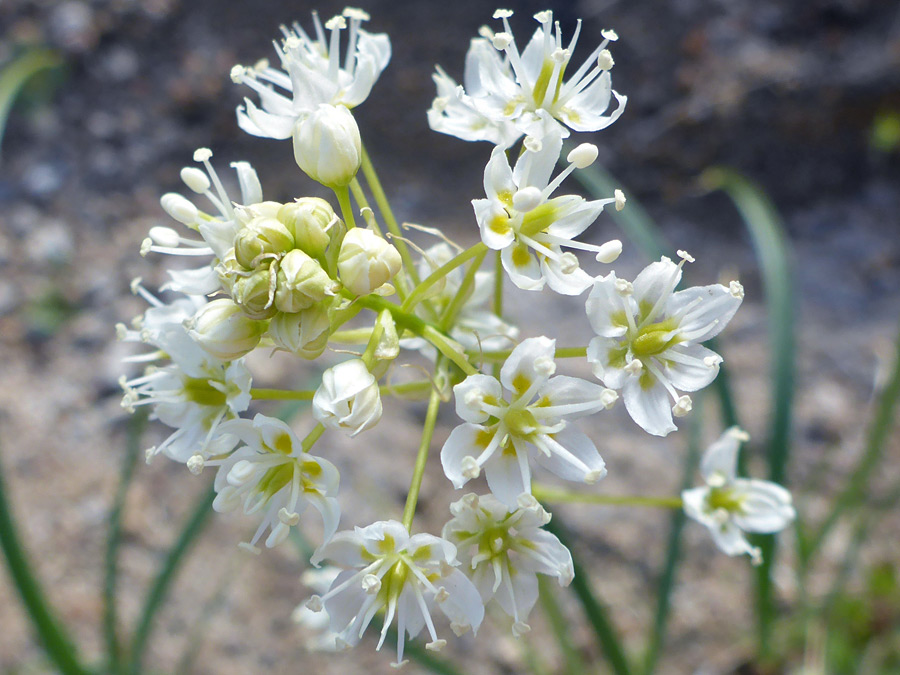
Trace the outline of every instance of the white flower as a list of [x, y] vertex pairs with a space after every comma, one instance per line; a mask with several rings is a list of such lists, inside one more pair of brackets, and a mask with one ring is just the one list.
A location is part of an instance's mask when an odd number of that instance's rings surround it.
[[322, 383], [316, 391], [312, 402], [313, 414], [316, 419], [327, 427], [347, 431], [351, 437], [374, 426], [380, 420], [382, 413], [382, 405], [377, 381], [361, 359], [353, 359], [339, 364], [323, 372]]
[[357, 643], [376, 614], [384, 611], [383, 625], [377, 649], [383, 645], [389, 627], [396, 617], [398, 640], [396, 665], [402, 665], [406, 637], [415, 638], [425, 626], [431, 639], [425, 648], [436, 651], [446, 646], [446, 640], [438, 638], [431, 614], [435, 603], [451, 621], [451, 627], [458, 636], [469, 629], [477, 631], [485, 612], [478, 591], [465, 575], [457, 569], [456, 548], [450, 542], [429, 534], [410, 535], [405, 527], [397, 521], [380, 521], [366, 527], [338, 533], [313, 556], [312, 562], [317, 565], [324, 559], [347, 568], [336, 578], [329, 591], [322, 596], [312, 596], [306, 606], [315, 611], [325, 608], [330, 618], [332, 631], [340, 633], [339, 644], [351, 646]]
[[[359, 27], [361, 22], [370, 18], [363, 11], [348, 7], [341, 16], [333, 17], [323, 26], [314, 11], [315, 40], [311, 38], [297, 22], [292, 30], [282, 27], [284, 38], [281, 44], [276, 46], [281, 69], [270, 68], [266, 60], [253, 67], [234, 66], [231, 73], [232, 80], [249, 86], [260, 95], [261, 109], [249, 99], [237, 111], [238, 123], [243, 130], [253, 135], [278, 139], [290, 138], [298, 121], [322, 104], [352, 108], [363, 102], [390, 59], [391, 47], [387, 35], [369, 33]], [[341, 63], [340, 34], [346, 26], [349, 18], [349, 37], [345, 58]], [[327, 38], [325, 29], [331, 32]]]
[[517, 637], [530, 630], [526, 620], [538, 597], [537, 573], [556, 577], [562, 586], [568, 585], [575, 575], [570, 552], [554, 535], [542, 529], [550, 520], [550, 514], [529, 494], [520, 495], [516, 509], [511, 511], [492, 495], [480, 496], [469, 494], [449, 507], [454, 517], [443, 528], [442, 536], [456, 545], [462, 566], [478, 589], [485, 604], [493, 598], [514, 621], [513, 632]]
[[681, 278], [684, 260], [692, 260], [688, 254], [680, 251], [683, 260], [677, 265], [666, 257], [646, 267], [632, 283], [617, 278], [614, 272], [596, 280], [586, 304], [588, 318], [597, 336], [589, 343], [587, 355], [596, 376], [609, 388], [623, 390], [625, 405], [632, 418], [650, 434], [664, 436], [676, 429], [672, 415], [681, 416], [690, 412], [691, 399], [678, 391], [694, 392], [708, 386], [717, 376], [722, 357], [699, 344], [720, 333], [736, 312], [743, 298], [743, 288], [735, 280], [728, 287], [716, 284], [673, 292]]
[[[486, 27], [481, 30], [482, 37], [472, 40], [466, 59], [464, 87], [460, 87], [439, 68], [434, 78], [439, 92], [428, 115], [431, 128], [469, 141], [486, 140], [506, 148], [523, 134], [532, 134], [540, 111], [555, 119], [564, 136], [568, 136], [568, 128], [577, 131], [597, 131], [611, 125], [623, 112], [627, 98], [612, 90], [610, 72], [614, 62], [606, 45], [618, 39], [614, 31], [603, 31], [604, 40], [573, 74], [568, 67], [581, 30], [581, 20], [568, 46], [564, 49], [558, 22], [554, 25], [552, 12], [548, 10], [537, 13], [534, 18], [541, 24], [523, 51], [519, 52], [508, 22], [510, 10], [497, 10], [493, 17], [502, 19], [504, 31], [496, 34]], [[617, 99], [617, 108], [607, 113], [612, 95]], [[567, 82], [562, 81], [564, 74], [570, 74]]]
[[242, 504], [245, 514], [262, 513], [262, 521], [247, 546], [254, 547], [266, 529], [272, 528], [264, 544], [271, 548], [283, 542], [288, 536], [290, 527], [299, 523], [300, 515], [309, 503], [319, 511], [323, 520], [324, 541], [328, 541], [337, 529], [340, 517], [340, 509], [336, 497], [339, 481], [339, 472], [329, 461], [303, 452], [300, 442], [292, 430], [283, 421], [258, 414], [252, 420], [237, 420], [227, 423], [227, 432], [239, 438], [243, 445], [225, 459], [206, 461], [206, 466], [219, 466], [214, 485], [217, 495], [212, 505], [216, 511], [225, 512], [233, 510]]
[[[606, 474], [605, 465], [592, 441], [567, 421], [599, 411], [615, 401], [615, 394], [598, 385], [576, 378], [565, 376], [550, 377], [555, 372], [554, 353], [556, 340], [540, 337], [527, 339], [514, 349], [502, 367], [499, 381], [489, 375], [475, 374], [454, 387], [457, 414], [467, 422], [453, 429], [442, 449], [441, 460], [444, 472], [458, 489], [484, 470], [488, 485], [496, 497], [511, 508], [515, 508], [520, 493], [530, 492], [531, 478], [529, 455], [535, 456], [538, 463], [563, 479], [593, 484]], [[504, 400], [503, 387], [509, 392], [510, 401]]]
[[[173, 228], [159, 226], [151, 228], [141, 247], [142, 256], [150, 252], [193, 257], [209, 257], [221, 260], [233, 245], [235, 237], [241, 226], [234, 204], [209, 160], [212, 154], [207, 148], [200, 148], [194, 154], [195, 161], [203, 164], [205, 172], [193, 166], [181, 169], [182, 181], [195, 193], [204, 195], [213, 206], [213, 213], [203, 212], [188, 199], [177, 193], [167, 193], [160, 198], [161, 206], [171, 217], [199, 234], [201, 239], [185, 237]], [[167, 271], [171, 279], [162, 290], [174, 290], [193, 295], [208, 295], [220, 289], [220, 282], [214, 270], [215, 260], [209, 264], [196, 269]], [[235, 162], [231, 164], [237, 173], [241, 194], [240, 204], [248, 206], [262, 202], [263, 198], [260, 182], [254, 169], [246, 162]]]
[[402, 260], [396, 248], [374, 232], [364, 228], [353, 228], [346, 233], [341, 244], [337, 265], [340, 280], [346, 288], [357, 295], [366, 295], [379, 289], [398, 273], [402, 265]]
[[229, 451], [234, 445], [234, 439], [222, 431], [222, 421], [237, 418], [250, 404], [251, 375], [242, 360], [225, 363], [209, 355], [188, 336], [182, 321], [192, 315], [198, 304], [196, 299], [183, 298], [169, 305], [156, 304], [147, 310], [139, 322], [140, 330], [130, 331], [121, 326], [120, 335], [125, 341], [139, 341], [155, 346], [157, 351], [127, 359], [134, 362], [148, 362], [168, 358], [172, 363], [163, 367], [148, 366], [143, 375], [129, 380], [123, 376], [120, 381], [125, 393], [121, 405], [132, 412], [136, 406], [149, 405], [153, 407], [152, 417], [175, 429], [163, 442], [147, 451], [148, 460], [161, 452], [176, 461], [190, 464], [191, 458], [198, 457], [200, 461], [212, 455]]
[[240, 358], [255, 349], [267, 327], [265, 322], [251, 319], [245, 315], [240, 306], [230, 299], [222, 298], [211, 302], [202, 307], [188, 322], [190, 336], [205, 350], [213, 356], [225, 361]]
[[352, 181], [360, 167], [362, 159], [361, 141], [358, 127], [352, 113], [342, 105], [319, 104], [317, 108], [299, 120], [293, 130], [293, 143], [295, 158], [298, 165], [309, 177], [326, 186], [333, 188], [346, 186]]
[[685, 514], [709, 528], [717, 547], [729, 556], [749, 554], [755, 565], [761, 563], [760, 551], [748, 542], [743, 533], [773, 533], [782, 530], [794, 520], [796, 514], [789, 491], [774, 483], [763, 480], [736, 478], [736, 467], [740, 443], [749, 439], [746, 433], [736, 427], [732, 427], [707, 449], [701, 461], [700, 470], [707, 486], [682, 491]]
[[[292, 620], [305, 630], [304, 648], [313, 652], [336, 652], [336, 641], [337, 635], [328, 628], [330, 622], [327, 614], [320, 612], [314, 612], [306, 606], [306, 602], [296, 607], [291, 616]], [[338, 567], [326, 566], [319, 569], [310, 568], [303, 571], [301, 575], [301, 583], [319, 593], [325, 593], [341, 571]]]
[[599, 217], [605, 205], [614, 203], [615, 199], [588, 201], [579, 196], [569, 195], [550, 198], [552, 193], [574, 169], [587, 167], [596, 156], [596, 147], [589, 144], [580, 145], [568, 155], [570, 165], [551, 182], [551, 176], [560, 154], [562, 141], [559, 131], [550, 127], [541, 141], [535, 137], [528, 137], [525, 142], [525, 152], [517, 159], [515, 169], [511, 168], [505, 150], [496, 147], [485, 169], [484, 186], [487, 199], [477, 199], [472, 202], [483, 242], [491, 249], [501, 250], [502, 265], [516, 286], [525, 290], [541, 290], [547, 283], [554, 291], [568, 295], [579, 295], [591, 285], [592, 279], [579, 266], [578, 260], [572, 252], [562, 252], [561, 246], [595, 252], [599, 260], [610, 261], [607, 247], [572, 241]]

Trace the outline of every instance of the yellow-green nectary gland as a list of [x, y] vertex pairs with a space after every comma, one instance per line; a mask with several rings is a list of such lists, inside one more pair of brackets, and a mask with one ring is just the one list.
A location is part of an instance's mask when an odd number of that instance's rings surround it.
[[706, 500], [711, 511], [722, 509], [730, 513], [742, 513], [744, 510], [743, 500], [740, 496], [736, 496], [733, 489], [725, 488], [712, 488]]
[[[540, 107], [543, 103], [547, 91], [551, 83], [551, 79], [553, 75], [554, 67], [553, 61], [549, 59], [544, 59], [541, 70], [533, 90], [533, 99], [535, 107]], [[553, 99], [549, 102], [549, 106], [553, 107], [558, 101], [561, 88], [567, 63], [561, 66], [555, 85]]]
[[535, 432], [539, 425], [533, 413], [529, 410], [525, 408], [512, 408], [507, 411], [503, 418], [505, 424], [511, 435], [523, 438], [526, 438]]
[[220, 407], [225, 405], [227, 401], [226, 394], [211, 386], [207, 379], [193, 378], [184, 378], [183, 383], [183, 393], [188, 401], [199, 405]]

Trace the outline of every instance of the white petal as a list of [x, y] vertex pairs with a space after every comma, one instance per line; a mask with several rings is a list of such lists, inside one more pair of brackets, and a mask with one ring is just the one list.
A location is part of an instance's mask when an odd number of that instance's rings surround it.
[[483, 410], [483, 402], [496, 406], [503, 397], [500, 382], [490, 376], [482, 374], [476, 374], [467, 377], [464, 381], [454, 386], [453, 390], [456, 404], [456, 411], [458, 416], [467, 422], [478, 424], [485, 422], [491, 415]]
[[654, 378], [651, 386], [645, 389], [640, 383], [641, 377], [629, 376], [623, 387], [623, 396], [626, 409], [634, 421], [651, 435], [664, 436], [677, 429], [672, 420], [671, 404], [668, 392], [661, 382]]
[[512, 510], [517, 508], [517, 498], [524, 492], [530, 492], [530, 473], [529, 473], [527, 485], [523, 477], [518, 458], [521, 452], [523, 456], [522, 461], [527, 464], [528, 459], [524, 449], [517, 448], [515, 438], [513, 443], [508, 449], [499, 451], [485, 464], [484, 469], [485, 476], [489, 487], [494, 496]]
[[792, 500], [790, 492], [781, 486], [768, 481], [749, 479], [738, 479], [735, 483], [736, 494], [740, 496], [743, 509], [741, 513], [735, 514], [734, 521], [741, 528], [748, 532], [770, 533], [782, 530], [794, 520], [796, 514], [792, 504]]
[[554, 376], [538, 392], [539, 399], [547, 399], [551, 407], [564, 406], [579, 406], [583, 404], [592, 404], [581, 410], [564, 412], [562, 416], [566, 419], [574, 419], [597, 412], [605, 407], [600, 398], [606, 388], [583, 379], [567, 376]]
[[697, 391], [709, 385], [718, 374], [721, 358], [714, 352], [698, 344], [683, 345], [679, 344], [668, 349], [658, 357], [664, 361], [666, 375], [674, 388], [680, 391], [692, 392]]
[[319, 548], [311, 559], [312, 564], [317, 565], [326, 559], [343, 567], [363, 567], [369, 562], [363, 555], [365, 548], [364, 543], [359, 534], [354, 531], [345, 530], [334, 534], [330, 541]]
[[503, 365], [500, 372], [500, 381], [507, 390], [521, 394], [537, 381], [546, 382], [553, 373], [552, 369], [548, 372], [549, 366], [554, 366], [555, 340], [540, 336], [522, 341], [511, 353]]
[[727, 555], [734, 556], [745, 554], [750, 554], [754, 551], [754, 547], [750, 545], [743, 532], [731, 519], [722, 524], [713, 524], [709, 529], [718, 548]]
[[667, 258], [663, 258], [659, 261], [652, 263], [643, 269], [634, 280], [633, 285], [634, 292], [633, 297], [639, 303], [645, 303], [652, 307], [662, 297], [664, 293], [674, 288], [680, 280], [682, 275], [680, 267]]
[[586, 435], [569, 423], [562, 431], [551, 436], [554, 441], [564, 448], [566, 452], [561, 452], [558, 448], [550, 447], [552, 454], [548, 457], [542, 452], [536, 453], [537, 463], [566, 481], [585, 482], [586, 475], [591, 475], [591, 482], [595, 482], [606, 473], [605, 464], [592, 440]]
[[743, 299], [732, 294], [728, 287], [718, 284], [707, 286], [690, 288], [673, 294], [666, 306], [666, 312], [670, 315], [676, 314], [685, 307], [696, 302], [697, 304], [684, 315], [679, 324], [680, 332], [690, 334], [692, 342], [703, 342], [713, 337], [722, 331], [734, 315]]
[[445, 474], [457, 489], [463, 487], [470, 479], [463, 474], [463, 460], [467, 457], [476, 458], [486, 446], [484, 442], [489, 431], [483, 426], [467, 423], [458, 426], [452, 430], [441, 450], [441, 463]]
[[727, 430], [713, 443], [705, 451], [699, 467], [701, 474], [706, 482], [716, 488], [734, 482], [736, 475], [738, 453], [742, 439], [742, 432], [736, 427], [732, 427]]
[[245, 99], [245, 107], [237, 110], [238, 125], [243, 130], [255, 136], [277, 139], [286, 139], [291, 137], [296, 118], [292, 116], [273, 114], [260, 109], [250, 99]]
[[263, 201], [263, 195], [261, 185], [256, 172], [248, 162], [233, 162], [231, 166], [236, 170], [241, 191], [242, 199], [241, 204], [246, 205], [252, 205]]
[[602, 337], [595, 337], [589, 343], [587, 351], [587, 360], [591, 364], [594, 375], [603, 382], [605, 386], [614, 389], [621, 389], [630, 376], [624, 369], [624, 360], [626, 353], [626, 348], [618, 340]]
[[541, 290], [546, 283], [539, 262], [526, 245], [517, 242], [501, 250], [501, 259], [503, 266], [513, 283], [522, 290]]
[[[494, 598], [506, 614], [522, 622], [526, 620], [538, 597], [538, 582], [536, 574], [525, 569], [516, 569], [514, 575], [509, 578], [509, 583], [505, 580], [496, 591]], [[512, 591], [511, 597], [510, 587]]]
[[[330, 629], [335, 632], [341, 632], [350, 624], [357, 615], [368, 597], [361, 584], [352, 583], [325, 601], [324, 605], [329, 617]], [[358, 571], [352, 569], [342, 571], [333, 582], [331, 588], [336, 588], [345, 582]]]
[[581, 294], [592, 285], [593, 279], [578, 266], [569, 273], [564, 272], [559, 262], [541, 256], [541, 267], [544, 278], [552, 290], [563, 295], [576, 296]]
[[453, 623], [471, 627], [473, 634], [476, 633], [484, 618], [484, 605], [479, 592], [475, 585], [458, 569], [453, 569], [445, 576], [435, 583], [439, 586], [443, 586], [449, 593], [449, 597], [438, 605], [442, 611]]
[[493, 250], [501, 250], [513, 243], [515, 236], [514, 231], [511, 225], [504, 231], [495, 229], [492, 225], [496, 220], [502, 223], [506, 222], [507, 214], [498, 201], [491, 199], [479, 199], [471, 201], [473, 206], [483, 242]]
[[516, 192], [516, 185], [513, 180], [513, 173], [503, 148], [495, 147], [485, 168], [483, 184], [486, 196], [493, 202], [499, 201], [499, 194], [504, 193], [510, 197]]
[[627, 331], [627, 322], [624, 314], [626, 305], [630, 310], [632, 306], [630, 299], [626, 304], [615, 288], [617, 279], [615, 272], [610, 272], [607, 276], [596, 278], [594, 282], [594, 286], [586, 302], [586, 312], [592, 328], [597, 335], [607, 338], [623, 337]]

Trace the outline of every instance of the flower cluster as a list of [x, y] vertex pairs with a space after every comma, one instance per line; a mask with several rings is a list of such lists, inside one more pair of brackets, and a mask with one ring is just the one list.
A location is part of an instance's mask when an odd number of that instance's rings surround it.
[[[253, 136], [292, 140], [295, 162], [309, 177], [333, 191], [336, 202], [304, 195], [286, 203], [265, 200], [258, 176], [248, 162], [233, 163], [241, 195], [233, 199], [211, 162], [212, 152], [201, 148], [180, 175], [187, 189], [209, 205], [176, 193], [164, 194], [160, 205], [181, 227], [154, 226], [141, 246], [142, 255], [165, 254], [203, 260], [197, 269], [170, 269], [166, 303], [135, 280], [132, 290], [152, 305], [128, 327], [119, 325], [120, 338], [152, 348], [128, 360], [146, 365], [143, 374], [122, 378], [124, 408], [151, 406], [154, 417], [175, 430], [146, 455], [164, 454], [197, 474], [214, 469], [215, 511], [255, 513], [259, 524], [243, 548], [278, 547], [296, 526], [319, 543], [310, 562], [340, 568], [306, 604], [303, 622], [328, 627], [336, 648], [355, 645], [378, 614], [382, 615], [378, 649], [395, 623], [399, 665], [406, 641], [427, 629], [431, 651], [447, 645], [434, 619], [438, 608], [457, 635], [477, 631], [492, 601], [508, 616], [515, 637], [526, 633], [541, 573], [569, 585], [575, 572], [570, 551], [544, 527], [551, 519], [531, 481], [537, 467], [579, 485], [594, 485], [608, 474], [596, 442], [575, 423], [613, 408], [621, 394], [628, 414], [649, 434], [665, 437], [692, 408], [689, 395], [714, 381], [723, 358], [701, 344], [722, 331], [740, 306], [744, 291], [737, 281], [678, 290], [688, 253], [650, 263], [633, 281], [583, 268], [577, 253], [588, 252], [601, 266], [616, 262], [623, 245], [615, 238], [600, 244], [578, 240], [607, 208], [626, 208], [623, 192], [593, 200], [558, 192], [570, 173], [589, 167], [599, 155], [595, 144], [564, 145], [571, 132], [596, 132], [617, 120], [627, 100], [611, 89], [611, 30], [577, 70], [568, 68], [582, 29], [580, 21], [567, 46], [550, 10], [535, 15], [539, 28], [521, 51], [512, 34], [509, 10], [497, 10], [503, 31], [484, 28], [469, 48], [464, 88], [438, 68], [437, 96], [427, 118], [435, 131], [494, 144], [484, 167], [484, 197], [472, 200], [472, 230], [482, 241], [463, 249], [432, 228], [444, 241], [424, 249], [406, 240], [364, 150], [354, 116], [391, 58], [390, 40], [360, 28], [368, 15], [352, 7], [323, 24], [315, 13], [311, 34], [295, 23], [276, 46], [279, 65], [234, 66], [231, 79], [256, 93], [237, 108], [238, 125]], [[389, 396], [428, 398], [420, 450], [392, 447], [390, 461], [401, 467], [407, 459], [412, 478], [402, 520], [387, 519], [340, 532], [340, 460], [327, 458], [329, 434], [362, 435], [381, 422]], [[701, 467], [708, 486], [682, 493], [686, 513], [709, 527], [720, 549], [759, 557], [741, 533], [779, 531], [794, 517], [788, 492], [770, 483], [735, 477], [738, 431], [731, 430], [711, 448]], [[502, 311], [505, 276], [519, 289], [586, 297], [584, 317], [596, 335], [585, 347], [562, 347], [545, 335], [523, 338]], [[441, 536], [413, 532], [413, 520], [441, 404], [453, 398], [459, 422], [439, 450], [442, 471], [457, 490], [484, 475], [489, 493], [468, 494], [451, 505]], [[275, 349], [323, 364], [319, 387], [303, 391], [254, 388], [247, 355]], [[278, 399], [311, 401], [306, 433], [255, 409]], [[394, 382], [406, 357], [431, 365], [425, 379]], [[578, 358], [597, 380], [555, 374], [561, 358]], [[493, 271], [480, 269], [489, 251], [498, 251]], [[324, 610], [328, 621], [308, 619]]]

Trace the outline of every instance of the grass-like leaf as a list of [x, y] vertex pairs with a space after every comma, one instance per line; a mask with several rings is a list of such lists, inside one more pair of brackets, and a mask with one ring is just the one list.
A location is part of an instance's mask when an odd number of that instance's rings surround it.
[[22, 89], [29, 80], [38, 73], [45, 70], [59, 67], [63, 63], [58, 54], [51, 50], [43, 48], [34, 48], [25, 52], [0, 70], [0, 143], [1, 145], [10, 112], [15, 101]]
[[[769, 339], [772, 356], [772, 388], [769, 432], [766, 440], [769, 479], [785, 486], [787, 482], [787, 466], [791, 445], [792, 408], [794, 391], [794, 302], [790, 247], [780, 218], [774, 205], [757, 185], [733, 171], [715, 167], [704, 172], [700, 179], [707, 188], [722, 190], [732, 199], [748, 230], [758, 259], [766, 300]], [[763, 562], [756, 570], [756, 607], [758, 623], [760, 656], [764, 659], [770, 656], [773, 620], [775, 616], [771, 574], [776, 548], [775, 535], [760, 535], [753, 538], [762, 551]]]
[[63, 625], [55, 615], [45, 596], [43, 590], [18, 536], [17, 530], [8, 500], [1, 463], [0, 464], [0, 544], [14, 587], [18, 592], [39, 639], [48, 657], [63, 675], [86, 675], [90, 672], [80, 661], [75, 647]]

